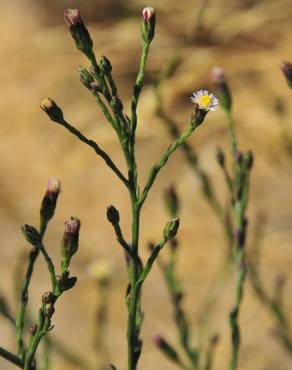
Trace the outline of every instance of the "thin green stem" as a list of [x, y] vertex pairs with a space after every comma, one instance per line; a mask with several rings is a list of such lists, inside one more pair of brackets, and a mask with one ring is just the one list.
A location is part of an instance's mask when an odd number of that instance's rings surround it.
[[86, 137], [79, 131], [74, 127], [64, 120], [60, 125], [64, 127], [75, 136], [82, 142], [93, 148], [97, 155], [101, 157], [105, 162], [120, 179], [128, 189], [128, 185], [129, 187], [128, 181], [126, 178], [117, 167], [105, 151], [104, 151], [99, 147], [97, 143], [90, 139]]
[[146, 185], [145, 186], [139, 200], [139, 204], [142, 205], [145, 201], [150, 190], [160, 170], [164, 167], [172, 153], [183, 143], [189, 138], [194, 131], [199, 125], [197, 124], [192, 124], [192, 122], [189, 126], [181, 135], [165, 152], [162, 156], [160, 160], [151, 168]]
[[51, 283], [52, 287], [52, 291], [55, 295], [59, 295], [60, 293], [56, 277], [55, 268], [51, 258], [50, 257], [47, 252], [45, 247], [44, 247], [43, 243], [40, 243], [39, 246], [38, 246], [47, 264], [48, 269], [50, 273]]
[[234, 157], [234, 159], [236, 159], [237, 151], [237, 142], [236, 137], [234, 133], [234, 122], [231, 111], [230, 110], [226, 110], [226, 114], [228, 123], [228, 133], [230, 138], [231, 146], [231, 150]]

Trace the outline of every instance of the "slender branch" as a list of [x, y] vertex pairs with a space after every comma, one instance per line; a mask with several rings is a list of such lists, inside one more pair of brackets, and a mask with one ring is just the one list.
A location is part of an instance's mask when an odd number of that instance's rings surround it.
[[192, 122], [189, 126], [182, 134], [165, 152], [162, 156], [160, 160], [154, 165], [150, 171], [147, 182], [139, 200], [139, 204], [142, 205], [146, 199], [149, 192], [160, 170], [164, 167], [172, 153], [186, 140], [187, 140], [199, 125], [197, 124], [192, 124]]
[[129, 255], [129, 256], [133, 256], [132, 251], [128, 244], [125, 240], [122, 234], [122, 232], [119, 224], [117, 223], [115, 224], [113, 224], [114, 229], [116, 234], [117, 240], [123, 248]]
[[0, 356], [22, 369], [23, 369], [23, 364], [22, 360], [12, 353], [8, 351], [2, 347], [0, 347]]
[[55, 268], [53, 263], [45, 248], [43, 243], [40, 243], [38, 247], [42, 254], [47, 264], [48, 269], [50, 273], [52, 288], [52, 292], [57, 295], [59, 295], [60, 294], [56, 277]]
[[105, 162], [113, 171], [120, 179], [125, 185], [128, 189], [129, 183], [128, 185], [128, 181], [125, 177], [120, 171], [105, 151], [104, 151], [99, 147], [97, 143], [90, 139], [86, 137], [79, 131], [74, 127], [64, 120], [63, 122], [59, 124], [64, 127], [70, 132], [74, 135], [82, 142], [93, 148], [97, 155], [101, 157]]

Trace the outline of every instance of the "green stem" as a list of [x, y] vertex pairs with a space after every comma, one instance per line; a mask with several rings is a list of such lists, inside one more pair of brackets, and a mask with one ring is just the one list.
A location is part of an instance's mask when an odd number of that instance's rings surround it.
[[8, 351], [2, 347], [0, 347], [0, 356], [2, 357], [8, 361], [21, 368], [22, 370], [23, 368], [23, 363], [21, 359], [12, 353]]
[[160, 160], [154, 165], [150, 171], [147, 182], [139, 200], [139, 204], [142, 205], [145, 201], [149, 192], [149, 191], [153, 184], [160, 170], [164, 167], [172, 153], [183, 143], [189, 138], [194, 131], [199, 125], [200, 124], [192, 124], [192, 122], [189, 126], [181, 135], [165, 152], [162, 156]]
[[125, 177], [113, 162], [106, 152], [101, 149], [96, 142], [86, 137], [79, 131], [64, 120], [60, 125], [64, 127], [70, 132], [78, 138], [78, 139], [92, 148], [93, 148], [97, 155], [101, 157], [105, 162], [120, 179], [125, 185], [128, 189], [128, 181]]
[[234, 122], [231, 111], [230, 110], [226, 110], [226, 114], [228, 123], [228, 133], [230, 138], [231, 146], [231, 150], [234, 157], [234, 159], [236, 159], [237, 149], [237, 142], [236, 137], [234, 133]]
[[48, 254], [45, 247], [44, 247], [43, 243], [39, 243], [39, 248], [44, 257], [45, 260], [47, 264], [48, 269], [50, 273], [52, 289], [52, 291], [55, 295], [59, 295], [60, 294], [56, 277], [54, 264], [53, 264], [52, 260]]

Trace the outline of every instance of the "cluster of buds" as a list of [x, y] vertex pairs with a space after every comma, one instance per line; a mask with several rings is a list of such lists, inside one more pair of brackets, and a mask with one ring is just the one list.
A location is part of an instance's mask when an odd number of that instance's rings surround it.
[[55, 122], [60, 123], [64, 122], [64, 118], [63, 113], [61, 109], [55, 102], [55, 101], [50, 98], [43, 98], [41, 101], [40, 105], [41, 109], [47, 113], [51, 120]]
[[155, 13], [154, 8], [150, 7], [147, 7], [143, 9], [142, 16], [142, 25], [141, 27], [142, 31], [142, 35], [144, 42], [150, 44], [154, 37], [155, 31], [156, 16]]
[[227, 110], [225, 111], [230, 111], [232, 106], [232, 98], [230, 90], [225, 76], [224, 71], [221, 67], [214, 67], [212, 71], [212, 79], [215, 85], [219, 99], [219, 101], [223, 109]]
[[46, 227], [45, 226], [52, 218], [54, 214], [56, 207], [58, 197], [61, 190], [61, 184], [60, 180], [55, 177], [53, 177], [49, 179], [46, 192], [44, 197], [42, 201], [40, 212], [41, 223], [42, 227]]
[[179, 208], [179, 201], [176, 190], [173, 184], [171, 184], [165, 189], [164, 194], [164, 201], [167, 209], [171, 216], [174, 217], [177, 215]]
[[89, 58], [91, 58], [93, 54], [92, 47], [93, 49], [93, 42], [88, 31], [83, 22], [78, 9], [67, 9], [64, 13], [64, 18], [65, 22], [69, 29], [77, 48], [85, 54]]
[[169, 221], [166, 225], [164, 229], [164, 238], [167, 242], [168, 241], [175, 237], [177, 233], [179, 226], [179, 218], [175, 218]]
[[59, 288], [62, 292], [70, 289], [74, 287], [77, 281], [77, 277], [69, 277], [69, 271], [66, 271], [62, 273], [57, 275], [56, 276], [57, 283]]
[[63, 257], [63, 268], [66, 270], [68, 267], [72, 256], [77, 252], [79, 240], [80, 220], [77, 218], [73, 217], [72, 216], [70, 220], [65, 222], [65, 229], [60, 249], [61, 249], [61, 254]]
[[292, 64], [288, 62], [283, 61], [280, 65], [280, 68], [283, 74], [286, 79], [287, 83], [290, 88], [292, 88]]

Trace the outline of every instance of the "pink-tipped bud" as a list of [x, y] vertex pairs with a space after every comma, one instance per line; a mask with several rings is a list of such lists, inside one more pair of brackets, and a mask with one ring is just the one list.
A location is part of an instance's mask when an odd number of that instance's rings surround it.
[[66, 221], [65, 224], [65, 229], [63, 237], [61, 244], [61, 254], [63, 257], [63, 261], [62, 263], [65, 270], [68, 268], [71, 258], [77, 251], [78, 247], [79, 239], [79, 234], [80, 226], [81, 224], [79, 219], [75, 217], [71, 217], [70, 220]]
[[150, 7], [145, 7], [147, 8], [144, 8], [142, 13], [143, 17], [143, 19], [147, 22], [151, 21], [150, 20], [155, 14], [154, 8]]
[[292, 88], [292, 64], [289, 62], [284, 61], [280, 64], [280, 68], [283, 74], [286, 79], [287, 83], [290, 88]]
[[212, 69], [211, 74], [212, 81], [214, 82], [216, 88], [219, 101], [223, 109], [224, 109], [230, 112], [232, 104], [232, 99], [231, 94], [224, 71], [222, 68], [217, 66]]
[[57, 202], [58, 197], [61, 190], [61, 184], [60, 180], [55, 177], [53, 177], [49, 179], [46, 192], [44, 197], [42, 201], [40, 212], [41, 224], [41, 234], [45, 230], [46, 226], [48, 223], [52, 218], [54, 214]]
[[225, 83], [226, 81], [224, 71], [221, 67], [214, 67], [211, 73], [213, 82], [217, 85], [218, 84]]
[[143, 39], [145, 43], [150, 44], [154, 37], [155, 31], [155, 29], [156, 17], [154, 8], [150, 7], [147, 7], [143, 9], [142, 16], [142, 33]]
[[59, 194], [61, 190], [61, 183], [59, 179], [55, 177], [53, 177], [49, 179], [47, 189], [47, 194], [51, 195], [54, 194]]
[[73, 39], [74, 39], [76, 47], [84, 53], [87, 57], [91, 58], [93, 54], [92, 47], [93, 49], [93, 42], [87, 29], [84, 24], [78, 9], [67, 9], [64, 13], [64, 20], [69, 29]]

